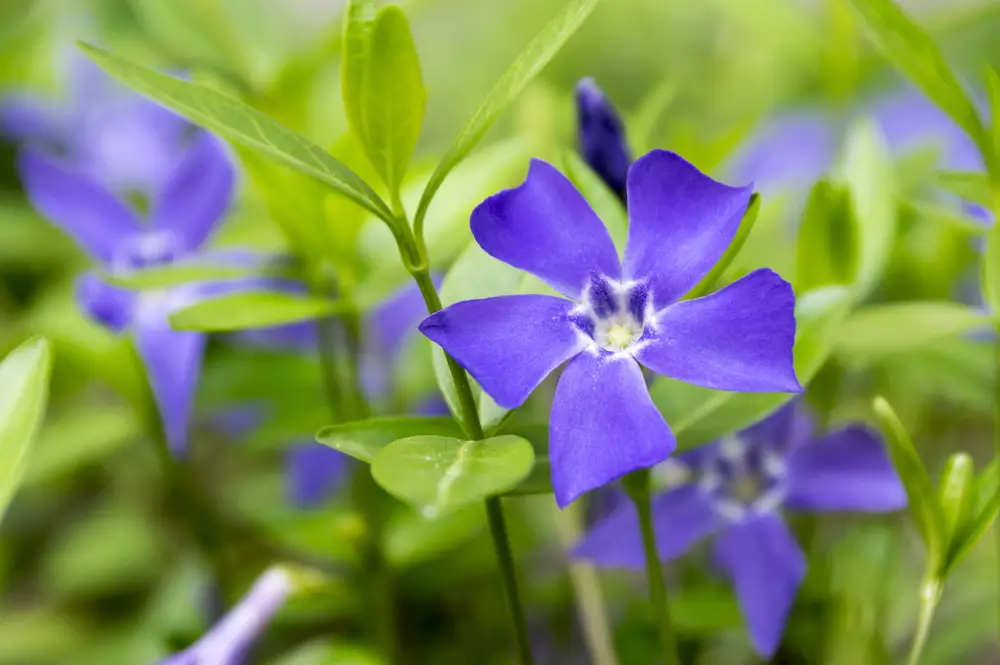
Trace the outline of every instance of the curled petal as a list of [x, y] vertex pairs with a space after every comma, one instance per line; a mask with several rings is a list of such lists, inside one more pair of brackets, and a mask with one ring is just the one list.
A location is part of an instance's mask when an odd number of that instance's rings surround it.
[[648, 343], [636, 353], [636, 358], [652, 370], [670, 377], [714, 389], [747, 392], [802, 392], [793, 367], [793, 346], [795, 334], [794, 297], [791, 286], [770, 269], [759, 269], [710, 296], [673, 304], [658, 314], [657, 331], [649, 336]]
[[619, 259], [608, 231], [584, 198], [566, 177], [546, 162], [533, 160], [526, 180], [519, 187], [503, 191], [488, 198], [473, 211], [471, 218], [471, 230], [477, 242], [490, 255], [515, 267], [534, 274], [558, 291], [571, 298], [579, 299], [592, 275], [603, 275], [616, 280], [620, 274]]
[[540, 295], [514, 295], [458, 302], [426, 318], [418, 327], [423, 334], [439, 345], [472, 375], [489, 395], [502, 407], [511, 409], [520, 406], [549, 373], [584, 348], [587, 342], [568, 319], [574, 304], [560, 298]]
[[667, 458], [676, 446], [675, 438], [660, 413], [652, 403], [640, 368], [630, 357], [590, 351], [580, 354], [568, 365], [559, 381], [553, 403], [550, 424], [550, 454], [552, 482], [557, 503], [563, 508], [584, 493], [606, 484], [632, 471], [653, 466]]
[[662, 308], [677, 300], [695, 286], [721, 257], [733, 239], [749, 203], [753, 187], [729, 187], [713, 180], [676, 154], [661, 150], [655, 150], [635, 161], [628, 173], [628, 195], [629, 229], [622, 272], [626, 280], [645, 280], [652, 292], [655, 307]]

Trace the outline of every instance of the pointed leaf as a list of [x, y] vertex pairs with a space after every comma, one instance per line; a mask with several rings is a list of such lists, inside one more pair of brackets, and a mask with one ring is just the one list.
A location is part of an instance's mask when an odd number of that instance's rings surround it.
[[432, 175], [421, 198], [415, 217], [414, 224], [418, 237], [422, 231], [423, 219], [435, 194], [450, 171], [467, 156], [496, 120], [558, 52], [595, 8], [600, 0], [572, 0], [565, 9], [542, 30], [508, 68], [452, 144]]
[[907, 493], [910, 512], [924, 542], [931, 569], [937, 568], [943, 554], [945, 529], [944, 516], [937, 502], [937, 492], [905, 429], [888, 402], [878, 396], [873, 403], [873, 408], [879, 424], [887, 443], [887, 450]]
[[103, 69], [126, 86], [166, 106], [201, 126], [224, 137], [253, 149], [273, 160], [283, 163], [324, 183], [337, 192], [384, 219], [392, 219], [391, 211], [375, 192], [347, 167], [318, 146], [264, 114], [239, 101], [212, 89], [176, 78], [133, 63], [96, 47], [81, 43], [80, 48]]
[[341, 60], [341, 92], [348, 123], [358, 140], [363, 143], [365, 138], [365, 100], [367, 83], [366, 79], [370, 72], [371, 49], [372, 39], [376, 22], [377, 10], [372, 0], [350, 0], [344, 13], [343, 36], [343, 50]]
[[959, 452], [949, 457], [941, 474], [938, 484], [938, 503], [941, 507], [945, 530], [943, 534], [943, 541], [950, 543], [955, 535], [965, 527], [975, 499], [975, 487], [974, 462], [969, 454]]
[[261, 291], [226, 295], [201, 301], [173, 313], [169, 318], [171, 326], [178, 330], [193, 330], [207, 332], [222, 332], [261, 328], [313, 320], [327, 316], [339, 311], [341, 305], [338, 301], [274, 291]]
[[958, 303], [946, 301], [909, 301], [896, 303], [874, 305], [856, 310], [846, 319], [837, 335], [836, 352], [854, 357], [872, 359], [912, 351], [958, 335], [989, 323], [989, 317], [980, 310]]
[[961, 562], [989, 529], [1000, 512], [1000, 483], [997, 482], [996, 466], [995, 464], [984, 473], [977, 484], [981, 493], [985, 490], [992, 489], [992, 494], [988, 494], [985, 501], [973, 518], [960, 527], [952, 539], [942, 567], [942, 576], [946, 574], [956, 565]]
[[796, 288], [804, 291], [834, 284], [849, 284], [854, 283], [857, 269], [857, 252], [858, 242], [854, 236], [856, 231], [849, 195], [845, 188], [825, 180], [821, 180], [814, 185], [807, 202], [797, 240], [797, 257], [795, 282]]
[[987, 234], [985, 246], [980, 264], [981, 274], [982, 300], [994, 317], [1000, 316], [1000, 223], [994, 223]]
[[0, 520], [6, 510], [23, 478], [27, 466], [28, 456], [45, 411], [52, 363], [52, 355], [49, 342], [42, 338], [34, 338], [22, 344], [0, 363]]
[[416, 508], [428, 519], [503, 493], [519, 485], [531, 472], [534, 462], [534, 452], [530, 443], [522, 438], [509, 434], [480, 441], [466, 441], [456, 438], [440, 436], [417, 436], [394, 441], [379, 452], [372, 464], [372, 475], [385, 490]]
[[462, 436], [462, 429], [453, 419], [445, 417], [408, 417], [385, 417], [328, 426], [320, 430], [316, 435], [317, 441], [359, 460], [370, 464], [384, 447], [395, 440], [420, 435], [431, 435], [453, 437]]

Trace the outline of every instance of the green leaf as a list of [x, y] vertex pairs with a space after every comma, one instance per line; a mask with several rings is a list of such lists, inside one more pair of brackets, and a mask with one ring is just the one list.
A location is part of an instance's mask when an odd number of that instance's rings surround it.
[[449, 513], [432, 520], [428, 520], [410, 511], [401, 511], [395, 514], [386, 526], [385, 540], [386, 558], [394, 569], [411, 568], [452, 550], [469, 540], [486, 527], [485, 513], [480, 506], [470, 506], [464, 509]]
[[563, 169], [567, 177], [585, 197], [604, 224], [620, 253], [624, 250], [628, 228], [628, 219], [625, 207], [618, 197], [575, 151], [564, 149], [561, 153]]
[[814, 185], [806, 206], [797, 239], [796, 288], [805, 291], [833, 284], [850, 284], [854, 282], [857, 269], [857, 240], [854, 236], [856, 230], [851, 208], [849, 195], [845, 188], [821, 179]]
[[510, 434], [479, 441], [464, 441], [457, 438], [441, 436], [417, 436], [394, 441], [380, 451], [372, 464], [372, 475], [385, 490], [416, 508], [427, 518], [435, 517], [503, 493], [519, 485], [530, 473], [534, 464], [534, 452], [530, 442]]
[[837, 335], [836, 352], [855, 357], [870, 359], [911, 351], [960, 334], [989, 323], [989, 317], [979, 310], [958, 303], [946, 301], [908, 301], [896, 303], [874, 305], [854, 311], [843, 324]]
[[597, 5], [600, 0], [574, 0], [540, 32], [508, 68], [452, 144], [430, 178], [419, 203], [414, 222], [415, 230], [419, 238], [422, 232], [423, 219], [434, 196], [450, 171], [467, 156], [496, 120], [555, 55], [576, 31]]
[[970, 236], [982, 236], [987, 235], [991, 227], [978, 220], [971, 217], [955, 207], [926, 201], [907, 201], [903, 204], [918, 217], [933, 223], [938, 224], [949, 230], [954, 230]]
[[937, 502], [937, 492], [905, 429], [887, 401], [880, 397], [876, 397], [873, 403], [873, 408], [887, 444], [887, 449], [891, 459], [904, 486], [908, 499], [908, 507], [925, 545], [931, 569], [935, 569], [939, 565], [943, 553], [945, 528], [943, 514]]
[[[670, 379], [660, 378], [653, 383], [650, 391], [653, 401], [663, 414], [675, 434], [680, 449], [688, 449], [719, 439], [754, 423], [780, 407], [795, 395], [784, 393], [741, 393], [717, 391]], [[797, 333], [794, 353], [796, 373], [801, 384], [806, 385], [823, 365], [832, 347], [832, 338], [850, 305], [850, 292], [844, 287], [827, 287], [799, 296], [796, 307]]]
[[48, 395], [48, 386], [52, 363], [52, 355], [49, 343], [43, 338], [34, 338], [25, 342], [0, 362], [0, 517], [1, 519], [21, 482], [28, 464], [28, 456], [43, 417]]
[[170, 325], [177, 330], [194, 330], [208, 332], [223, 332], [268, 327], [318, 319], [336, 313], [341, 306], [338, 301], [274, 291], [262, 291], [231, 294], [200, 301], [195, 304], [176, 311], [169, 318]]
[[987, 235], [984, 251], [980, 262], [982, 297], [984, 302], [994, 317], [1000, 316], [1000, 223], [993, 223]]
[[700, 282], [686, 295], [685, 299], [697, 298], [708, 294], [717, 289], [722, 276], [738, 256], [751, 232], [757, 219], [760, 207], [760, 197], [758, 193], [752, 195], [737, 231], [732, 241], [722, 256]]
[[925, 94], [957, 123], [984, 152], [988, 143], [986, 133], [975, 107], [950, 69], [933, 39], [891, 0], [851, 0], [869, 27], [884, 55], [922, 90]]
[[102, 278], [109, 283], [129, 290], [155, 290], [166, 289], [188, 283], [232, 280], [251, 276], [260, 277], [281, 277], [290, 275], [289, 270], [282, 270], [279, 266], [269, 267], [258, 265], [240, 266], [206, 262], [199, 260], [181, 261], [176, 263], [122, 273], [101, 272]]
[[652, 88], [640, 104], [629, 116], [625, 124], [630, 141], [641, 155], [659, 146], [654, 136], [655, 131], [660, 120], [667, 109], [677, 99], [678, 87], [674, 80], [665, 79]]
[[343, 90], [346, 106], [350, 108], [348, 119], [374, 167], [391, 191], [397, 193], [421, 131], [426, 101], [418, 57], [407, 20], [402, 10], [394, 6], [383, 7], [372, 20], [369, 2], [362, 2], [350, 7], [345, 28], [345, 56], [343, 60]]
[[857, 226], [854, 238], [858, 244], [855, 251], [857, 266], [854, 287], [858, 300], [862, 299], [874, 289], [880, 280], [891, 251], [894, 238], [897, 212], [893, 167], [887, 147], [875, 124], [869, 121], [863, 121], [852, 126], [847, 135], [844, 159], [842, 165], [842, 176], [850, 194], [851, 209]]
[[382, 449], [390, 443], [398, 439], [420, 435], [431, 435], [451, 437], [462, 436], [462, 430], [453, 419], [444, 417], [407, 417], [385, 417], [328, 426], [320, 430], [316, 435], [317, 441], [363, 462], [371, 463]]
[[130, 408], [112, 404], [97, 406], [87, 403], [67, 412], [61, 412], [58, 418], [51, 419], [40, 432], [23, 479], [24, 485], [55, 480], [69, 475], [108, 457], [124, 448], [141, 437], [141, 427]]
[[940, 187], [966, 200], [992, 209], [991, 189], [988, 176], [984, 173], [978, 172], [952, 171], [937, 171], [934, 182]]
[[[989, 133], [992, 139], [992, 147], [994, 159], [1000, 162], [1000, 76], [993, 67], [987, 67], [985, 75], [989, 100], [990, 116], [990, 128]], [[994, 181], [999, 175], [994, 174]], [[989, 158], [985, 161], [989, 164]]]
[[315, 178], [359, 205], [386, 220], [392, 219], [391, 212], [377, 194], [352, 171], [321, 148], [262, 113], [222, 93], [144, 67], [82, 42], [79, 47], [103, 69], [123, 84], [185, 116], [194, 123]]
[[938, 500], [944, 519], [943, 542], [950, 542], [955, 534], [965, 526], [975, 501], [974, 462], [966, 452], [952, 454], [947, 460], [938, 482]]

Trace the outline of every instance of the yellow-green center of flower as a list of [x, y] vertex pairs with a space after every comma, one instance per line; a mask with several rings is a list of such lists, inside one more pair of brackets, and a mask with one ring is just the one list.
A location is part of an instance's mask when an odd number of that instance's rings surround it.
[[605, 320], [600, 320], [596, 322], [594, 337], [599, 346], [613, 353], [627, 351], [638, 341], [642, 334], [642, 325], [626, 313], [618, 313]]
[[633, 337], [632, 331], [624, 325], [616, 323], [609, 328], [607, 335], [607, 341], [608, 345], [617, 349], [622, 350], [626, 348], [631, 344]]
[[764, 483], [762, 478], [754, 475], [744, 473], [733, 478], [731, 489], [731, 495], [733, 499], [745, 505], [749, 505], [756, 501], [764, 491]]

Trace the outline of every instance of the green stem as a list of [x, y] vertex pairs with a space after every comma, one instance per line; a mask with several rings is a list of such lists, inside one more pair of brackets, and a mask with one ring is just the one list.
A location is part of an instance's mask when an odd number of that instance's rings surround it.
[[505, 597], [515, 633], [518, 662], [522, 665], [533, 665], [533, 661], [525, 614], [519, 593], [513, 556], [508, 537], [505, 519], [500, 497], [491, 497], [486, 500], [485, 505], [495, 553], [500, 568]]
[[916, 631], [915, 631], [911, 648], [907, 661], [907, 665], [917, 665], [921, 656], [937, 606], [941, 596], [941, 584], [939, 580], [929, 579], [922, 584], [920, 592], [920, 609]]
[[647, 571], [650, 599], [657, 617], [664, 665], [680, 665], [676, 639], [671, 617], [668, 597], [662, 567], [657, 549], [652, 518], [650, 488], [650, 469], [641, 469], [626, 477], [624, 483], [626, 491], [635, 505], [640, 525]]

